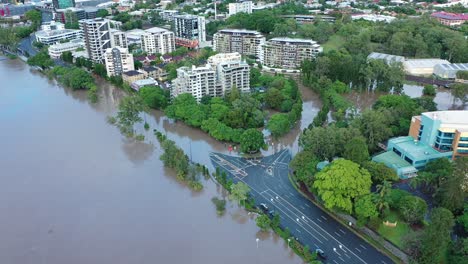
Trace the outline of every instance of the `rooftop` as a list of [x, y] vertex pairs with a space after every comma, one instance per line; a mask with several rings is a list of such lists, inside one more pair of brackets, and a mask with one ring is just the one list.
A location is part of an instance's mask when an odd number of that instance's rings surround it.
[[446, 12], [440, 11], [442, 12], [433, 12], [431, 16], [433, 17], [450, 20], [468, 20], [468, 14], [460, 13], [452, 13]]
[[436, 65], [436, 66], [441, 68], [445, 70], [453, 70], [460, 71], [458, 70], [464, 71], [468, 71], [468, 63], [454, 63], [450, 64], [440, 64]]
[[368, 55], [367, 59], [380, 59], [384, 60], [388, 62], [403, 62], [405, 58], [402, 56], [387, 54], [375, 52], [372, 52], [372, 53]]
[[49, 49], [61, 49], [72, 48], [77, 47], [84, 46], [84, 44], [83, 40], [79, 39], [75, 39], [68, 42], [62, 43], [58, 43], [50, 46]]
[[459, 128], [463, 130], [464, 131], [468, 131], [468, 110], [449, 110], [445, 111], [440, 111], [426, 112], [421, 114], [433, 120], [440, 120], [441, 122], [441, 127], [446, 127]]
[[136, 76], [144, 73], [141, 73], [135, 70], [131, 70], [133, 71], [128, 71], [123, 73], [123, 75], [132, 76]]
[[256, 34], [260, 34], [261, 36], [261, 33], [257, 31], [253, 30], [241, 29], [224, 29], [217, 31], [220, 32], [224, 32], [239, 33]]
[[[407, 153], [409, 153], [417, 160], [422, 160], [426, 158], [428, 156], [432, 156], [440, 154], [441, 153], [434, 149], [430, 146], [414, 140], [414, 138], [410, 136], [406, 136], [402, 137], [398, 137], [390, 140], [397, 145], [400, 148]], [[398, 156], [397, 154], [394, 155]]]
[[440, 59], [430, 58], [432, 59], [409, 59], [405, 61], [404, 62], [404, 63], [406, 67], [417, 68], [433, 68], [435, 65], [440, 64], [450, 64], [450, 62], [446, 60]]
[[169, 30], [162, 28], [157, 27], [154, 27], [144, 30], [149, 33], [156, 34], [154, 33], [170, 32]]
[[43, 30], [36, 32], [36, 36], [41, 37], [50, 37], [65, 34], [70, 33], [74, 33], [74, 32], [78, 33], [82, 31], [81, 30], [69, 29], [65, 29], [61, 30], [51, 30], [43, 31]]
[[408, 162], [403, 159], [395, 153], [392, 151], [388, 151], [373, 157], [373, 161], [387, 164], [388, 166], [393, 168], [395, 169], [408, 167], [412, 167], [412, 165]]
[[310, 39], [291, 38], [285, 37], [276, 37], [278, 38], [273, 38], [268, 41], [286, 42], [304, 43], [305, 44], [314, 44], [318, 43]]

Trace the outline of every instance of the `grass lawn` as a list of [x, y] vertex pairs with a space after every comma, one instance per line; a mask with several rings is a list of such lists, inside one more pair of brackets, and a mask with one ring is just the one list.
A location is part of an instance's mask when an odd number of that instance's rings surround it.
[[332, 50], [337, 50], [341, 48], [343, 46], [344, 42], [343, 38], [340, 36], [336, 35], [332, 35], [328, 41], [322, 45], [324, 50], [324, 52], [328, 52]]
[[393, 223], [397, 221], [398, 221], [397, 226], [395, 227], [390, 227], [386, 226], [382, 223], [380, 223], [380, 225], [377, 231], [381, 235], [393, 243], [400, 248], [403, 248], [402, 241], [403, 236], [404, 236], [410, 232], [411, 232], [411, 229], [408, 224], [403, 221], [396, 212], [392, 211], [389, 214], [383, 221], [388, 220], [388, 221]]

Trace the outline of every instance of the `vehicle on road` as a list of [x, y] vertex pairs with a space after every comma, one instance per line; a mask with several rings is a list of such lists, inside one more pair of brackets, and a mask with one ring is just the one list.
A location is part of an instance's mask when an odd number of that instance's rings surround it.
[[261, 210], [265, 213], [267, 213], [269, 209], [267, 205], [265, 203], [261, 203], [259, 206]]
[[323, 259], [326, 259], [327, 257], [325, 253], [322, 249], [318, 248], [315, 250], [315, 252], [317, 255], [319, 257]]
[[271, 218], [273, 218], [275, 216], [276, 212], [273, 210], [269, 210], [268, 212], [268, 216]]

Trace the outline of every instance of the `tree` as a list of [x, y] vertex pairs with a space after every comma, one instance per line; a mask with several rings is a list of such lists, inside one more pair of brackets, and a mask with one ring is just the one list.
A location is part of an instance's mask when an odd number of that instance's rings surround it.
[[321, 198], [324, 202], [326, 207], [330, 209], [339, 209], [349, 213], [352, 213], [353, 201], [358, 197], [370, 193], [371, 179], [369, 172], [364, 169], [359, 167], [359, 165], [351, 161], [343, 159], [339, 159], [334, 161], [328, 166], [324, 168], [321, 172], [317, 173], [313, 187], [316, 188]]
[[250, 189], [248, 185], [242, 182], [238, 182], [238, 183], [232, 185], [231, 188], [231, 192], [229, 198], [236, 201], [241, 204], [242, 204], [242, 202], [246, 200], [248, 196], [247, 196], [250, 191]]
[[32, 26], [35, 31], [40, 25], [42, 20], [42, 15], [40, 11], [38, 10], [33, 9], [28, 11], [24, 14], [27, 20], [31, 21], [33, 24]]
[[290, 163], [290, 167], [294, 170], [294, 174], [298, 181], [304, 182], [308, 188], [312, 188], [315, 172], [316, 174], [316, 167], [319, 161], [316, 156], [314, 156], [311, 152], [307, 151], [300, 151], [297, 155], [296, 154]]
[[267, 129], [269, 129], [273, 136], [276, 138], [285, 134], [289, 131], [291, 127], [291, 123], [290, 122], [289, 117], [287, 114], [279, 113], [277, 114], [273, 114], [267, 124]]
[[359, 164], [362, 164], [369, 159], [369, 154], [365, 138], [361, 137], [356, 137], [347, 142], [344, 148], [343, 158], [344, 156], [344, 158], [352, 161]]
[[168, 104], [168, 95], [164, 90], [159, 87], [147, 86], [143, 86], [145, 87], [140, 88], [139, 93], [145, 105], [154, 109], [164, 109]]
[[268, 106], [273, 109], [279, 110], [280, 108], [284, 98], [282, 94], [279, 89], [273, 88], [269, 88], [266, 93], [265, 96], [265, 101]]
[[450, 210], [455, 213], [457, 213], [462, 210], [467, 191], [464, 187], [466, 187], [467, 180], [468, 176], [468, 157], [461, 157], [456, 159], [454, 163], [454, 169], [451, 175], [449, 175], [441, 180], [440, 186], [437, 189], [435, 195], [435, 199], [439, 205]]
[[468, 238], [460, 238], [456, 241], [452, 241], [448, 255], [448, 263], [455, 264], [464, 264], [468, 258]]
[[105, 78], [107, 77], [107, 72], [106, 68], [104, 64], [97, 63], [93, 65], [93, 72], [99, 76]]
[[122, 127], [128, 130], [133, 132], [133, 125], [136, 123], [142, 122], [142, 119], [139, 114], [144, 110], [143, 104], [141, 98], [137, 96], [129, 96], [123, 98], [119, 104], [118, 109], [117, 116], [118, 124]]
[[253, 128], [244, 131], [241, 137], [240, 142], [240, 147], [242, 152], [247, 153], [251, 153], [258, 152], [261, 148], [265, 146], [263, 135], [261, 132]]
[[377, 143], [384, 141], [393, 135], [390, 125], [392, 121], [392, 119], [389, 112], [385, 111], [365, 110], [360, 117], [355, 119], [352, 125], [360, 130], [362, 134], [367, 140], [369, 150], [374, 151], [377, 149]]
[[390, 196], [389, 196], [392, 190], [392, 186], [390, 182], [386, 181], [383, 181], [382, 184], [377, 185], [377, 194], [378, 195], [374, 196], [374, 200], [378, 209], [380, 213], [383, 213], [385, 209], [388, 209], [389, 205], [389, 200]]
[[368, 170], [371, 175], [373, 183], [377, 183], [378, 184], [383, 182], [384, 181], [390, 181], [390, 182], [399, 180], [399, 178], [396, 172], [392, 169], [386, 166], [385, 164], [372, 161], [368, 161], [363, 163], [363, 167]]
[[256, 223], [259, 228], [263, 231], [267, 231], [270, 227], [271, 226], [271, 222], [270, 218], [266, 215], [262, 214], [256, 218]]
[[66, 51], [61, 54], [61, 59], [66, 62], [71, 63], [73, 63], [73, 56], [71, 52], [72, 51]]
[[34, 56], [30, 57], [27, 62], [28, 64], [34, 66], [38, 66], [44, 69], [51, 67], [55, 64], [48, 54], [47, 51], [41, 51]]
[[107, 9], [99, 9], [96, 14], [97, 17], [101, 17], [101, 18], [105, 17], [109, 15], [109, 11], [108, 13]]
[[465, 102], [468, 102], [468, 84], [462, 83], [456, 83], [451, 86], [451, 92], [455, 99], [459, 99], [463, 104], [463, 105], [467, 103]]
[[411, 224], [415, 224], [420, 222], [423, 220], [428, 208], [426, 202], [422, 199], [418, 197], [411, 195], [407, 195], [401, 199], [400, 206], [399, 210], [405, 221], [406, 221]]
[[452, 228], [454, 224], [453, 214], [448, 210], [442, 207], [438, 207], [433, 209], [430, 216], [431, 222], [428, 227], [425, 228], [424, 233], [422, 239], [422, 245], [421, 256], [419, 259], [419, 263], [423, 264], [436, 263], [440, 263], [443, 258], [448, 245], [450, 241], [450, 235]]
[[435, 96], [437, 91], [436, 90], [434, 86], [432, 85], [425, 85], [423, 89], [423, 95], [428, 96]]
[[354, 210], [356, 215], [358, 219], [358, 224], [363, 225], [370, 219], [374, 218], [378, 216], [378, 214], [375, 203], [373, 201], [373, 195], [371, 194], [367, 194], [356, 199], [356, 201], [354, 205]]

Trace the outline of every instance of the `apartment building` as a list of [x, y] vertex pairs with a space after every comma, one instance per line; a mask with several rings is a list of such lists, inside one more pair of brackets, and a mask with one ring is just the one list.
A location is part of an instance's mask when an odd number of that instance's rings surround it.
[[250, 14], [252, 13], [252, 9], [253, 5], [252, 1], [238, 1], [240, 2], [233, 3], [229, 3], [228, 7], [229, 11], [229, 16], [242, 12]]
[[186, 67], [182, 67], [177, 70], [177, 77], [173, 82], [173, 86], [171, 90], [171, 96], [175, 97], [182, 93], [191, 93], [199, 102], [203, 96], [208, 95], [214, 97], [223, 96], [235, 86], [242, 92], [250, 92], [250, 70], [249, 66], [246, 62], [241, 60], [241, 55], [238, 53], [229, 53], [227, 54], [219, 54], [212, 56], [208, 59], [208, 63], [204, 66], [198, 67], [192, 66], [192, 68]]
[[111, 34], [111, 29], [109, 20], [99, 18], [95, 19], [80, 20], [80, 28], [83, 32], [83, 35], [88, 56], [93, 62], [100, 63], [104, 62], [104, 54], [106, 50], [112, 47]]
[[209, 95], [210, 96], [216, 96], [217, 85], [216, 80], [216, 75], [215, 71], [208, 65], [198, 67], [192, 66], [191, 68], [187, 67], [182, 67], [177, 69], [177, 78], [173, 82], [171, 92], [171, 97], [176, 97], [183, 93], [189, 93], [193, 95], [199, 103], [203, 96]]
[[323, 51], [323, 48], [313, 40], [306, 39], [284, 38], [274, 38], [269, 40], [262, 46], [262, 50], [260, 58], [261, 63], [266, 66], [271, 68], [292, 69], [296, 69], [300, 67], [302, 61], [306, 60], [310, 60], [314, 58]]
[[222, 53], [228, 53], [237, 52], [243, 55], [250, 56], [254, 56], [260, 59], [261, 53], [261, 46], [265, 44], [265, 38], [260, 32], [256, 31], [241, 29], [224, 29], [219, 31], [213, 35], [213, 50]]
[[47, 22], [43, 22], [41, 26], [41, 30], [45, 31], [56, 30], [63, 30], [65, 29], [65, 25], [62, 23], [53, 21], [49, 21]]
[[172, 21], [174, 20], [174, 16], [179, 14], [179, 11], [177, 10], [163, 10], [159, 12], [159, 16], [164, 20], [167, 21]]
[[128, 48], [113, 47], [115, 48], [110, 48], [106, 49], [104, 56], [107, 73], [108, 76], [118, 76], [122, 75], [122, 73], [134, 70], [133, 54], [129, 53]]
[[169, 53], [175, 50], [175, 37], [174, 32], [161, 28], [155, 27], [148, 29], [142, 34], [140, 38], [142, 50], [150, 54], [164, 54]]
[[116, 47], [127, 48], [128, 46], [127, 36], [125, 32], [118, 30], [114, 29], [111, 29], [110, 32], [111, 47]]
[[65, 43], [59, 43], [49, 46], [48, 51], [49, 56], [54, 59], [57, 59], [61, 57], [62, 53], [69, 51], [72, 52], [84, 47], [84, 43], [82, 39], [75, 39]]
[[250, 92], [250, 68], [248, 64], [244, 61], [242, 61], [240, 53], [221, 53], [216, 55], [212, 56], [208, 59], [208, 64], [215, 70], [216, 74], [216, 80], [218, 85], [216, 91], [215, 96], [223, 96], [230, 91], [232, 87], [236, 86], [241, 92], [245, 93]]
[[206, 31], [205, 18], [201, 16], [189, 15], [174, 15], [174, 27], [176, 40], [176, 44], [182, 46], [193, 48], [197, 47], [201, 43], [206, 42]]
[[468, 110], [450, 110], [442, 111], [426, 112], [412, 118], [408, 136], [393, 138], [389, 140], [386, 152], [373, 157], [374, 161], [385, 163], [389, 167], [394, 169], [401, 178], [406, 178], [416, 176], [417, 171], [423, 168], [430, 161], [440, 158], [445, 158], [454, 159], [461, 156], [468, 156]]
[[442, 12], [435, 12], [430, 15], [437, 20], [442, 24], [448, 26], [454, 27], [463, 25], [464, 23], [468, 21], [468, 14], [456, 13], [452, 13], [446, 12], [440, 11]]

